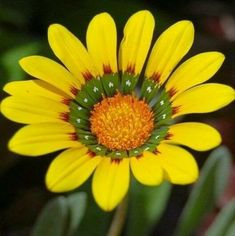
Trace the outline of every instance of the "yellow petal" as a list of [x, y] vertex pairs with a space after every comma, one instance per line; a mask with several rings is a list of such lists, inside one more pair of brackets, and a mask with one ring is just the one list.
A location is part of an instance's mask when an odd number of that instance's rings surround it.
[[176, 124], [171, 126], [168, 132], [169, 132], [169, 140], [165, 141], [168, 143], [185, 145], [193, 149], [200, 151], [206, 151], [213, 148], [217, 146], [221, 143], [221, 137], [218, 131], [212, 127], [206, 124], [193, 122], [184, 122], [186, 123], [182, 123]]
[[89, 79], [93, 76], [97, 76], [97, 73], [91, 58], [86, 49], [79, 39], [75, 36], [67, 29], [63, 26], [59, 24], [51, 24], [48, 30], [48, 38], [50, 46], [55, 54], [63, 63], [76, 78], [80, 80], [81, 83], [84, 83], [84, 79]]
[[113, 160], [107, 157], [99, 164], [94, 174], [92, 182], [92, 189], [94, 197], [97, 203], [103, 210], [110, 211], [117, 206], [119, 202], [123, 199], [127, 192], [129, 185], [130, 174], [129, 171], [129, 159], [125, 158], [119, 161], [117, 160]]
[[151, 153], [146, 151], [142, 154], [144, 155], [139, 158], [133, 157], [130, 160], [130, 164], [132, 172], [136, 179], [141, 183], [147, 185], [158, 185], [162, 182], [163, 176], [162, 169], [158, 160], [156, 156]]
[[160, 152], [156, 155], [166, 173], [166, 177], [171, 183], [178, 184], [188, 184], [196, 181], [198, 177], [198, 168], [196, 163], [193, 157], [190, 153], [183, 149], [179, 147], [171, 145], [165, 144], [160, 144], [156, 149]]
[[69, 107], [63, 103], [52, 100], [47, 98], [36, 96], [32, 96], [23, 98], [16, 96], [11, 96], [4, 99], [1, 104], [1, 113], [9, 119], [13, 121], [25, 124], [29, 124], [46, 122], [61, 121], [66, 120], [66, 117], [69, 112]]
[[46, 184], [48, 189], [54, 192], [63, 192], [72, 190], [78, 187], [86, 181], [92, 173], [102, 158], [97, 156], [93, 157], [89, 152], [88, 154], [88, 149], [84, 147], [85, 148], [72, 148], [63, 152], [58, 156], [54, 159], [50, 165], [46, 175]]
[[3, 90], [9, 94], [12, 95], [25, 98], [25, 97], [34, 96], [39, 96], [46, 97], [59, 102], [69, 98], [65, 93], [44, 81], [40, 80], [28, 80], [26, 81], [15, 81], [7, 83], [4, 87]]
[[23, 69], [29, 74], [34, 77], [44, 81], [63, 91], [68, 95], [71, 97], [74, 97], [74, 91], [73, 93], [74, 89], [75, 91], [80, 88], [80, 82], [76, 79], [62, 66], [56, 62], [48, 58], [40, 56], [30, 56], [24, 58], [20, 60], [20, 64]]
[[163, 84], [170, 74], [175, 67], [187, 52], [188, 52], [192, 45], [194, 37], [194, 29], [193, 24], [189, 21], [180, 21], [176, 23], [163, 32], [158, 39], [153, 47], [152, 51], [149, 58], [145, 74], [147, 78], [151, 78], [158, 83]]
[[189, 59], [176, 69], [176, 70], [171, 76], [166, 84], [166, 89], [172, 93], [172, 95], [171, 99], [173, 99], [177, 95], [190, 88], [194, 86], [202, 83], [210, 79], [218, 70], [221, 66], [225, 58], [223, 54], [218, 52], [205, 52], [207, 53], [202, 53], [195, 56]]
[[75, 129], [68, 123], [53, 123], [45, 123], [28, 125], [19, 130], [12, 138], [9, 143], [9, 149], [14, 152], [20, 154], [30, 156], [36, 156], [45, 154], [71, 147], [79, 147], [82, 145], [75, 139], [74, 135]]
[[155, 23], [152, 14], [148, 11], [144, 10], [136, 13], [130, 17], [125, 26], [124, 31], [124, 36], [120, 46], [119, 55], [119, 69], [123, 72], [127, 72], [135, 74], [140, 74], [148, 52], [149, 48], [151, 44], [152, 37]]
[[95, 16], [91, 21], [88, 27], [86, 38], [88, 51], [94, 60], [100, 75], [108, 73], [113, 73], [117, 72], [117, 56], [116, 52], [117, 44], [117, 35], [115, 23], [111, 16], [106, 13], [102, 13]]
[[176, 112], [174, 116], [174, 117], [185, 114], [192, 113], [205, 113], [214, 111], [219, 109], [227, 105], [234, 100], [235, 96], [235, 92], [234, 92], [233, 88], [230, 87], [222, 84], [208, 83], [209, 84], [205, 84], [194, 87], [188, 90], [177, 96], [173, 102], [172, 101], [172, 106], [176, 108], [174, 109]]

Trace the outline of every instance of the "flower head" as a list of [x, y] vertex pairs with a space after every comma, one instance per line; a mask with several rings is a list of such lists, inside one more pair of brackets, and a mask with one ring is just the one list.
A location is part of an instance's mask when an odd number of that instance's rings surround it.
[[105, 210], [112, 210], [127, 193], [130, 179], [130, 170], [139, 182], [146, 185], [158, 185], [165, 179], [175, 184], [190, 184], [198, 178], [198, 167], [191, 154], [178, 145], [186, 146], [199, 151], [209, 150], [220, 144], [221, 138], [218, 132], [210, 126], [202, 123], [190, 122], [174, 124], [174, 119], [185, 114], [212, 112], [227, 105], [234, 100], [234, 90], [229, 86], [213, 83], [202, 84], [214, 75], [224, 61], [224, 55], [218, 52], [208, 52], [199, 54], [187, 60], [176, 69], [175, 67], [192, 46], [194, 35], [193, 24], [189, 21], [180, 21], [165, 30], [155, 43], [149, 55], [145, 70], [143, 70], [151, 43], [154, 27], [154, 19], [149, 11], [139, 11], [130, 17], [124, 29], [124, 36], [120, 46], [117, 60], [117, 39], [115, 23], [109, 14], [102, 13], [94, 17], [88, 27], [86, 40], [87, 48], [70, 32], [64, 27], [56, 23], [49, 27], [48, 34], [49, 43], [54, 53], [63, 65], [42, 56], [32, 56], [21, 59], [20, 65], [27, 73], [37, 79], [7, 83], [4, 89], [10, 96], [3, 100], [1, 107], [2, 113], [11, 120], [28, 125], [18, 131], [9, 142], [9, 149], [22, 155], [37, 156], [64, 149], [51, 164], [46, 175], [46, 185], [53, 192], [63, 192], [77, 188], [89, 178], [93, 172], [92, 191], [98, 205]]

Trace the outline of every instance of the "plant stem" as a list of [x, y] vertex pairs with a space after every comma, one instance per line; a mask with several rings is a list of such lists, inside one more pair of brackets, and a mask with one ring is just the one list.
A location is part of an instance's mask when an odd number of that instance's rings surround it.
[[128, 200], [127, 195], [122, 201], [117, 208], [112, 221], [111, 225], [107, 234], [107, 236], [120, 236], [122, 232], [123, 227], [124, 225], [127, 212]]

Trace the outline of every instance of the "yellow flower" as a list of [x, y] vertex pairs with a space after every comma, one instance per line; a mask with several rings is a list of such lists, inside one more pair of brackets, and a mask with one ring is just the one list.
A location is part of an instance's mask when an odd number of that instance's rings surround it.
[[[75, 36], [64, 27], [56, 23], [49, 27], [48, 36], [50, 46], [63, 65], [42, 56], [32, 56], [21, 59], [20, 65], [27, 73], [38, 79], [8, 83], [3, 89], [11, 95], [2, 101], [1, 107], [2, 113], [11, 120], [28, 125], [18, 131], [9, 142], [9, 150], [23, 155], [36, 156], [65, 149], [51, 164], [46, 175], [46, 182], [48, 189], [54, 192], [63, 192], [77, 188], [86, 181], [93, 172], [92, 189], [95, 200], [103, 210], [112, 210], [121, 201], [128, 191], [130, 179], [130, 171], [139, 182], [146, 185], [158, 185], [165, 179], [175, 184], [190, 184], [198, 178], [198, 167], [192, 155], [187, 151], [176, 145], [182, 145], [198, 151], [208, 150], [220, 144], [222, 138], [215, 129], [203, 123], [191, 122], [172, 124], [175, 118], [185, 114], [212, 112], [225, 106], [234, 100], [234, 91], [230, 86], [214, 83], [202, 84], [213, 76], [224, 61], [223, 54], [213, 51], [199, 54], [187, 60], [176, 69], [175, 67], [192, 46], [194, 35], [193, 24], [189, 21], [180, 21], [170, 27], [158, 38], [151, 51], [142, 77], [143, 66], [146, 60], [151, 43], [154, 27], [154, 18], [149, 11], [139, 11], [130, 17], [124, 29], [124, 36], [120, 46], [117, 60], [117, 36], [115, 23], [109, 14], [103, 13], [95, 16], [89, 24], [86, 37], [87, 50]], [[138, 81], [142, 84], [139, 91], [137, 85]]]

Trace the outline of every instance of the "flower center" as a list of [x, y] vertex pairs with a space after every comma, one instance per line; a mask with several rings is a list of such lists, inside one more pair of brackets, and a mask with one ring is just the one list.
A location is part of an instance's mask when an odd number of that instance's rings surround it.
[[152, 111], [148, 104], [141, 100], [139, 100], [133, 96], [129, 95], [122, 95], [119, 93], [112, 97], [104, 98], [101, 102], [96, 104], [91, 112], [90, 122], [91, 124], [91, 132], [97, 137], [98, 143], [103, 145], [111, 150], [130, 150], [138, 147], [144, 144], [151, 134], [154, 128], [154, 116]]

